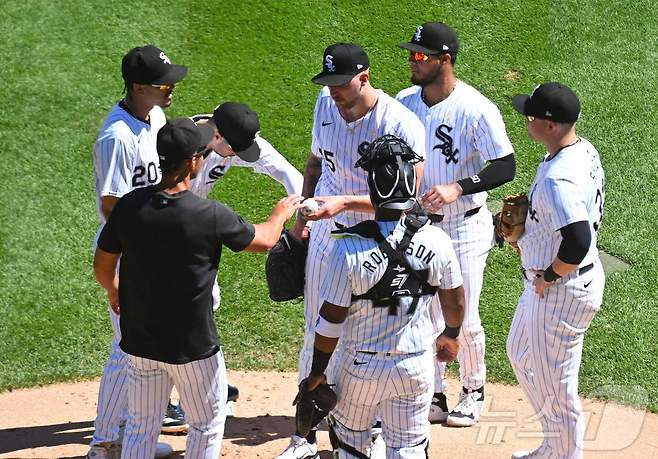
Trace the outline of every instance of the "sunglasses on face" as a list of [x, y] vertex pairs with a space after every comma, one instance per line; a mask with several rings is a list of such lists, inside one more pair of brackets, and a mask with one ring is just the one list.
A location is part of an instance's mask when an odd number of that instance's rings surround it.
[[535, 119], [535, 117], [533, 116], [526, 116], [527, 123], [528, 121], [529, 123], [534, 121]]
[[151, 86], [158, 89], [163, 92], [168, 92], [172, 91], [175, 87], [175, 84], [171, 83], [173, 84], [153, 84], [149, 85]]
[[429, 60], [430, 55], [420, 52], [410, 52], [410, 59], [414, 62], [423, 62]]

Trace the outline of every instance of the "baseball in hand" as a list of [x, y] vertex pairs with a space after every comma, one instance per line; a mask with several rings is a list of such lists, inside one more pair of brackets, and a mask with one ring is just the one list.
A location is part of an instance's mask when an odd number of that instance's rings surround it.
[[300, 211], [301, 215], [305, 217], [309, 215], [318, 211], [320, 206], [318, 202], [314, 199], [313, 198], [309, 198], [305, 200], [304, 200], [302, 204], [302, 207], [300, 207]]

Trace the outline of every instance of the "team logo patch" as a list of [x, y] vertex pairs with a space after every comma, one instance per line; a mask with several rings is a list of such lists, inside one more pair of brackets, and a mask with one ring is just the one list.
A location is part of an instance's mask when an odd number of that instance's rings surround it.
[[328, 54], [325, 58], [325, 65], [327, 69], [327, 71], [332, 72], [336, 71], [335, 70], [335, 66], [333, 63], [333, 56]]
[[433, 150], [439, 149], [442, 155], [446, 157], [446, 164], [450, 164], [452, 162], [457, 165], [458, 161], [457, 157], [459, 150], [454, 148], [453, 142], [453, 138], [448, 134], [454, 129], [446, 124], [441, 124], [435, 131], [435, 135], [441, 142], [434, 146]]
[[159, 56], [161, 60], [165, 63], [169, 65], [171, 65], [171, 61], [166, 55], [164, 52], [160, 52]]
[[420, 42], [421, 38], [421, 35], [423, 27], [422, 26], [418, 26], [414, 35], [413, 41], [418, 42]]

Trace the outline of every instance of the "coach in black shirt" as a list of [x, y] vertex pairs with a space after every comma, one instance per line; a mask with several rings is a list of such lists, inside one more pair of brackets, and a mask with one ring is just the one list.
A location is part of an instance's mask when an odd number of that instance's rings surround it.
[[[298, 207], [300, 196], [290, 196], [279, 201], [265, 223], [252, 225], [227, 207], [215, 201], [199, 198], [189, 191], [189, 184], [201, 168], [215, 131], [208, 125], [197, 126], [191, 119], [183, 118], [169, 121], [158, 133], [157, 147], [164, 179], [159, 185], [135, 190], [119, 200], [99, 238], [94, 264], [97, 280], [108, 292], [110, 303], [120, 315], [122, 338], [120, 346], [129, 356], [129, 417], [123, 444], [123, 458], [153, 457], [158, 434], [172, 385], [176, 385], [186, 407], [189, 425], [186, 456], [197, 458], [219, 458], [225, 418], [226, 386], [225, 366], [213, 317], [211, 294], [224, 244], [233, 251], [265, 251], [275, 244], [285, 223]], [[115, 270], [120, 256], [121, 260], [118, 277]]]

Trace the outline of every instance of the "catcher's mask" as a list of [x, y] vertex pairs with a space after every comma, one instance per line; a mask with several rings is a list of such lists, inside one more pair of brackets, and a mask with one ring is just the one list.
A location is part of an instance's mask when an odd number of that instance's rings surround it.
[[361, 158], [357, 162], [355, 167], [361, 167], [368, 172], [368, 181], [370, 198], [374, 206], [389, 209], [406, 211], [412, 208], [416, 202], [416, 174], [414, 164], [422, 160], [403, 139], [390, 135], [385, 135], [360, 149]]

